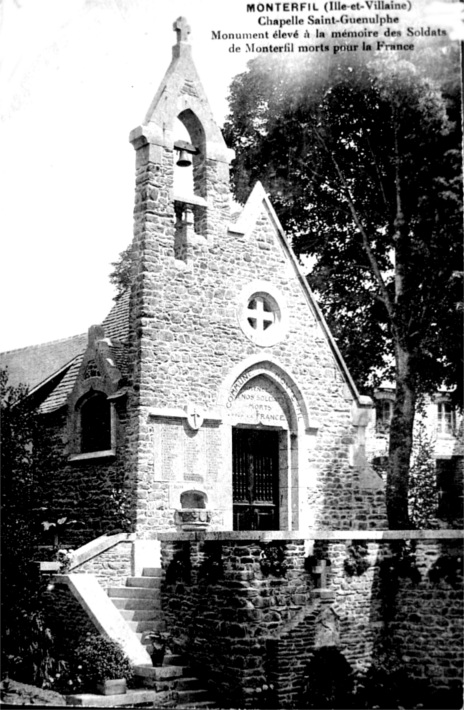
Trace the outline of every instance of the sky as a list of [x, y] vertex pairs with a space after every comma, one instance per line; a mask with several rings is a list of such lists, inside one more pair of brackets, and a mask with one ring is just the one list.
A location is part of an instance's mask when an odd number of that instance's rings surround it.
[[[135, 167], [135, 153], [128, 141], [129, 131], [142, 123], [146, 112], [171, 60], [171, 48], [177, 39], [171, 25], [180, 15], [188, 18], [193, 58], [218, 124], [222, 125], [227, 109], [228, 87], [233, 76], [244, 70], [250, 55], [229, 53], [229, 43], [212, 40], [212, 31], [233, 32], [257, 31], [256, 18], [246, 12], [246, 0], [55, 0], [0, 0], [0, 352], [83, 333], [93, 324], [100, 323], [113, 305], [114, 289], [108, 280], [114, 262], [131, 241]], [[441, 19], [450, 3], [429, 3]]]
[[188, 17], [193, 57], [217, 122], [222, 125], [226, 112], [228, 87], [233, 76], [245, 68], [246, 60], [228, 52], [225, 43], [211, 41], [212, 30], [239, 31], [248, 23], [242, 0], [226, 3], [213, 0], [31, 0], [0, 0], [0, 301], [1, 307], [0, 352], [86, 332], [91, 324], [100, 323], [113, 305], [114, 289], [109, 280], [112, 264], [131, 241], [135, 169], [135, 151], [128, 141], [129, 132], [144, 121], [145, 114], [171, 60], [171, 48], [177, 40], [171, 25], [180, 16]]

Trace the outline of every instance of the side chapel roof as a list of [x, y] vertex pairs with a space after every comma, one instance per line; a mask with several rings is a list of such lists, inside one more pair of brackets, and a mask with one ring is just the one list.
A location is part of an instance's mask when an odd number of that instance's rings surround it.
[[[14, 386], [21, 384], [27, 385], [30, 394], [40, 395], [40, 390], [44, 391], [47, 384], [51, 387], [40, 406], [40, 411], [44, 413], [54, 411], [64, 405], [74, 386], [88, 343], [88, 335], [85, 333], [67, 338], [0, 353], [0, 368], [8, 368], [8, 383]], [[116, 302], [103, 323], [105, 336], [110, 342], [111, 353], [116, 366], [124, 376], [128, 371], [127, 343], [129, 332], [129, 293], [125, 292]]]

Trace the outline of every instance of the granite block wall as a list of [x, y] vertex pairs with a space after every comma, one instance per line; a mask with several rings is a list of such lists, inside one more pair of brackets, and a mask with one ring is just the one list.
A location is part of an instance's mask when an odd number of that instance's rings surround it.
[[127, 577], [133, 574], [133, 542], [120, 542], [102, 553], [92, 558], [84, 563], [73, 568], [71, 573], [83, 573], [92, 574], [96, 576], [102, 587], [106, 589], [111, 586], [125, 586]]
[[459, 692], [463, 674], [462, 563], [462, 540], [432, 537], [419, 533], [412, 539], [373, 540], [368, 538], [352, 540], [320, 535], [317, 541], [287, 539], [267, 540], [257, 534], [251, 539], [237, 533], [229, 539], [224, 533], [197, 538], [162, 536], [162, 562], [166, 577], [162, 593], [163, 608], [171, 635], [184, 649], [197, 673], [205, 679], [233, 706], [256, 707], [301, 707], [309, 665], [319, 649], [334, 648], [348, 665], [350, 672], [361, 675], [378, 664], [386, 652], [396, 658], [412, 683], [419, 683], [431, 693]]

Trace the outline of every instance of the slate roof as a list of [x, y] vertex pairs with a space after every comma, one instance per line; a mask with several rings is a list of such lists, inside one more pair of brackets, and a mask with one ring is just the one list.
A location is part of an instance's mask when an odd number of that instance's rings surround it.
[[116, 302], [108, 315], [103, 322], [103, 326], [105, 331], [105, 336], [116, 341], [127, 342], [129, 337], [129, 293], [127, 290]]
[[[64, 339], [1, 353], [0, 354], [0, 368], [8, 367], [9, 383], [16, 386], [21, 383], [26, 384], [30, 391], [37, 391], [56, 377], [56, 385], [41, 404], [40, 411], [44, 413], [54, 411], [64, 405], [74, 386], [88, 343], [88, 335], [86, 333]], [[129, 333], [129, 292], [117, 300], [103, 323], [105, 335], [111, 342], [111, 351], [115, 364], [123, 375], [127, 374], [128, 367], [127, 344]]]
[[46, 343], [0, 353], [0, 368], [8, 367], [8, 384], [15, 386], [22, 384], [27, 385], [30, 390], [44, 382], [72, 361], [80, 353], [85, 349], [87, 342], [87, 333]]
[[56, 410], [66, 404], [67, 399], [73, 388], [80, 368], [85, 351], [83, 351], [71, 362], [66, 373], [57, 386], [51, 393], [42, 403], [39, 408], [40, 413], [48, 413]]

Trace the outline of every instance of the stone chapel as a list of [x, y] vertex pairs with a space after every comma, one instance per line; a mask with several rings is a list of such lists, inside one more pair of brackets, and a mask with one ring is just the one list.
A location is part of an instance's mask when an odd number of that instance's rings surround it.
[[60, 456], [60, 467], [51, 472], [48, 499], [40, 502], [56, 516], [80, 517], [84, 542], [110, 530], [113, 523], [111, 508], [116, 493], [137, 537], [148, 540], [155, 532], [185, 529], [300, 531], [319, 529], [373, 529], [386, 527], [383, 482], [365, 460], [365, 431], [370, 418], [372, 401], [358, 392], [262, 185], [256, 184], [240, 213], [230, 205], [229, 165], [233, 156], [216, 124], [192, 60], [187, 21], [180, 17], [174, 24], [177, 39], [169, 67], [142, 123], [129, 134], [135, 153], [134, 261], [130, 291], [119, 298], [103, 324], [92, 326], [87, 334], [2, 355], [2, 361], [20, 381], [30, 384], [30, 398], [38, 404]]

